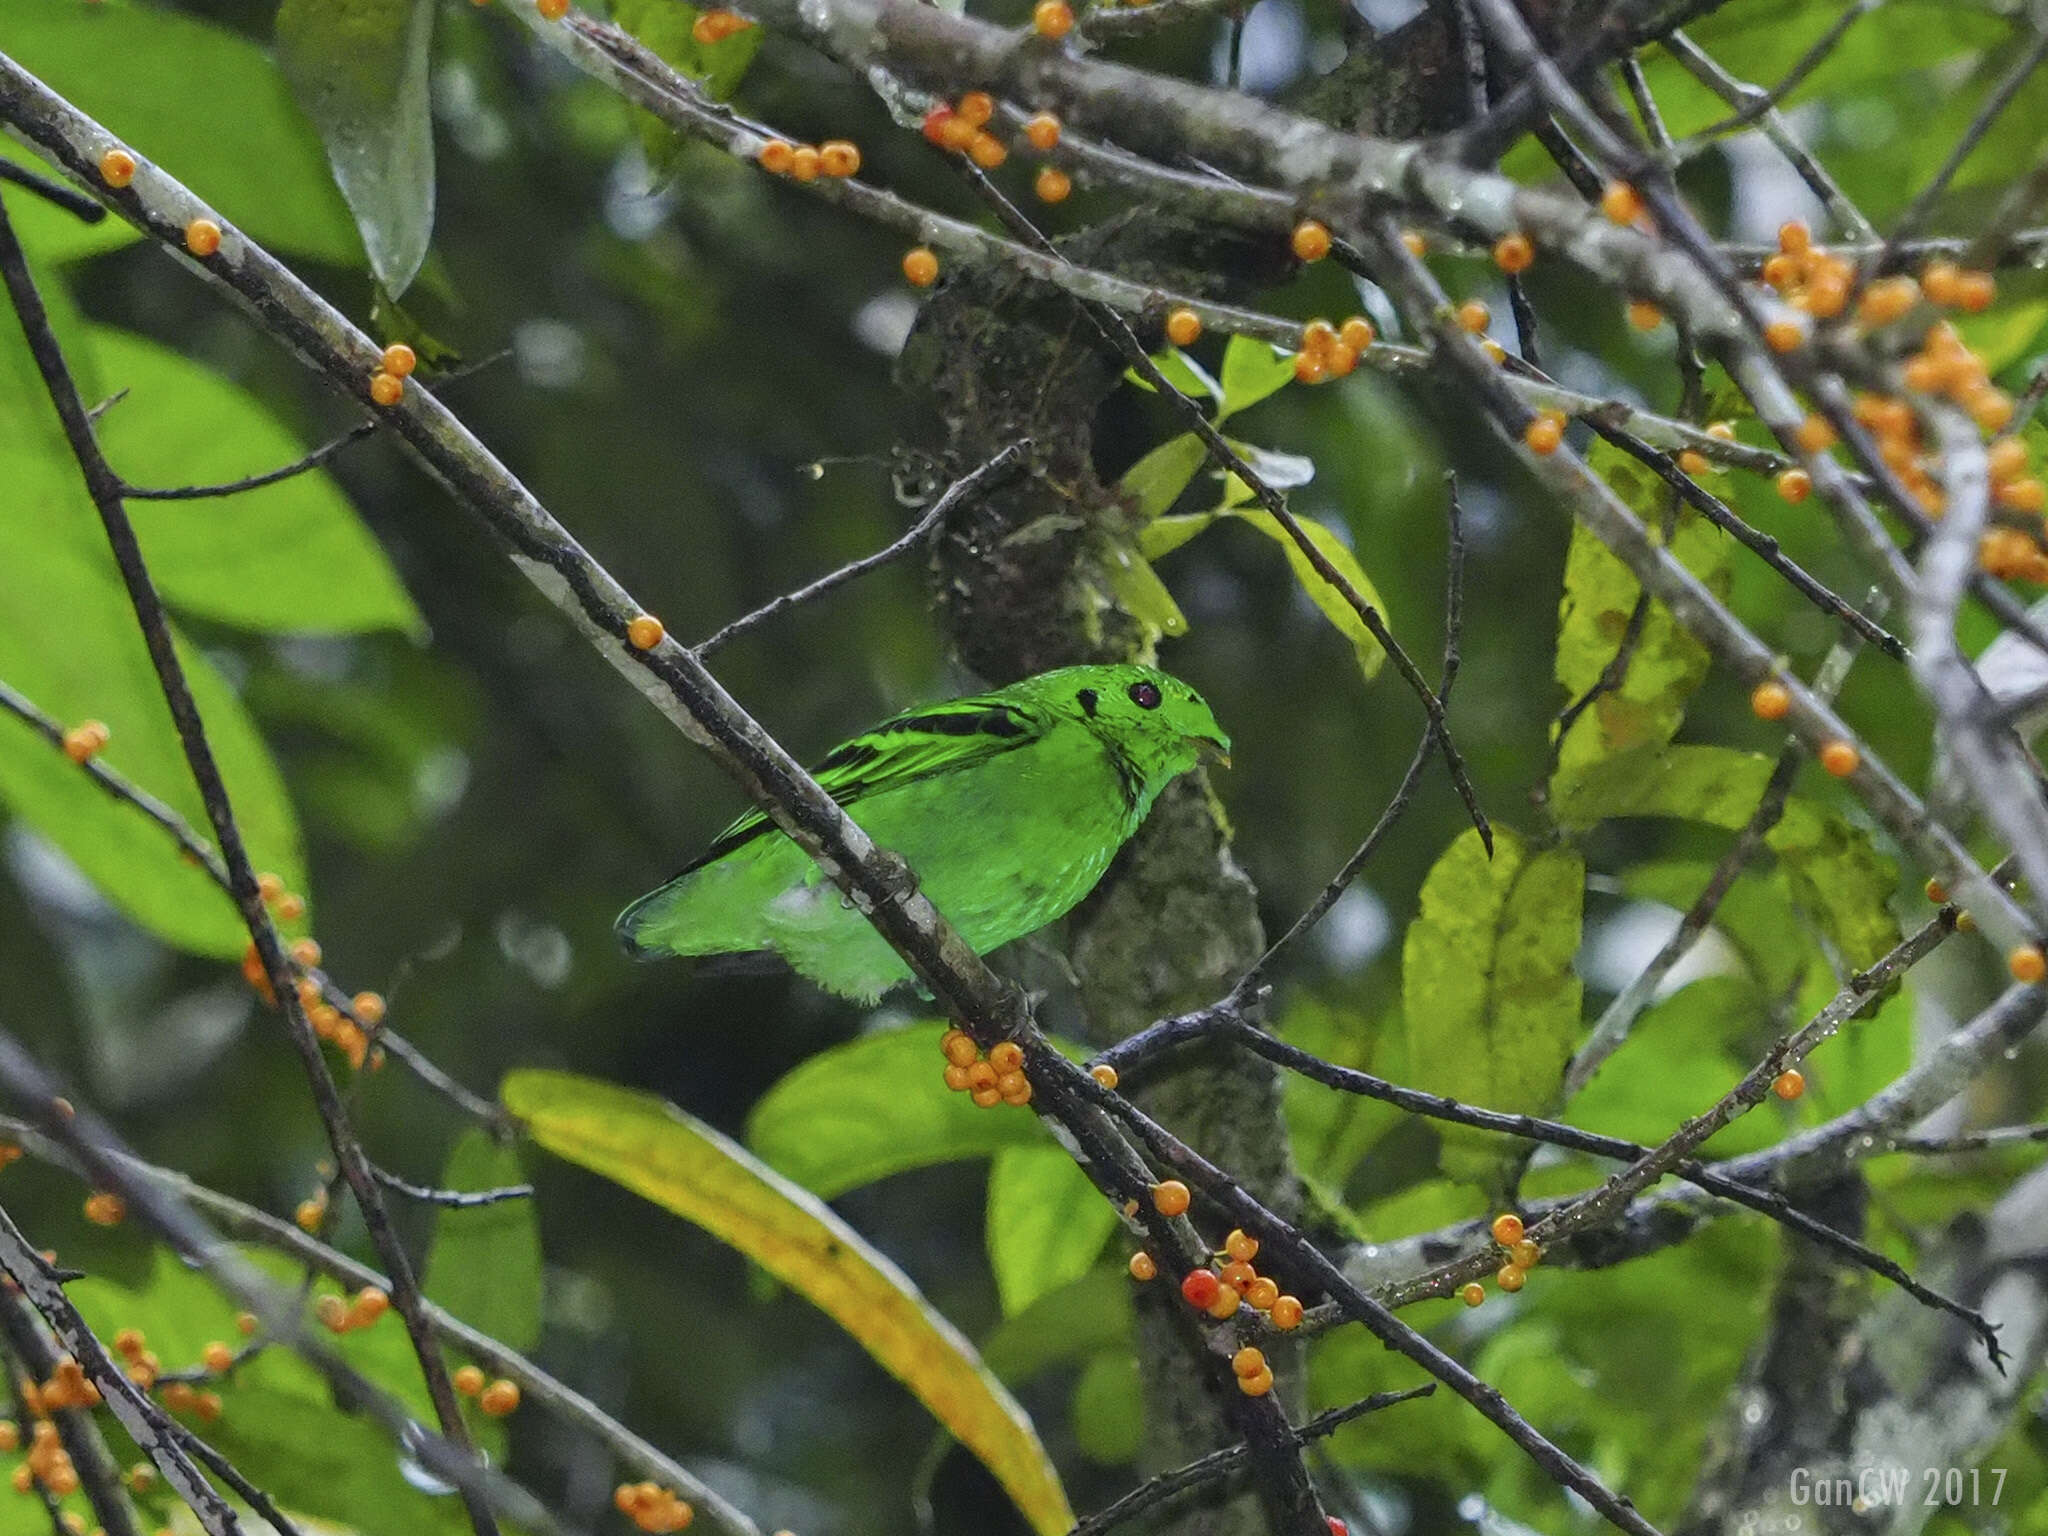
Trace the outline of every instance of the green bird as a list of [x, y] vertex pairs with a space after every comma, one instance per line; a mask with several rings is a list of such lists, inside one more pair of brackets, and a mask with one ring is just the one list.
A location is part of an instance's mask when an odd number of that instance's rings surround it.
[[[1077, 665], [1034, 676], [998, 690], [908, 710], [839, 745], [812, 769], [813, 775], [877, 844], [902, 856], [919, 877], [921, 890], [980, 954], [1033, 932], [1068, 912], [1095, 886], [1118, 850], [1142, 824], [1160, 792], [1209, 750], [1226, 762], [1230, 743], [1203, 699], [1186, 684], [1148, 666]], [[807, 855], [760, 811], [749, 811], [725, 829], [701, 858], [623, 911], [614, 927], [629, 954], [703, 955], [771, 950], [815, 982], [841, 995], [871, 1001], [912, 973]]]

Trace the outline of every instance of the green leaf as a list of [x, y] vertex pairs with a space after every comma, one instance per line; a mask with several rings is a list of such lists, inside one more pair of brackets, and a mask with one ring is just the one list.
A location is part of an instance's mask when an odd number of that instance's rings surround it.
[[[225, 499], [130, 503], [138, 538], [165, 599], [185, 613], [257, 630], [339, 633], [391, 628], [424, 635], [424, 624], [382, 550], [323, 468]], [[291, 463], [305, 451], [254, 396], [177, 353], [125, 331], [93, 326], [87, 336], [103, 377], [130, 394], [101, 420], [102, 445], [116, 468], [133, 483], [165, 487], [223, 482]]]
[[823, 1203], [761, 1164], [737, 1144], [657, 1098], [565, 1073], [530, 1070], [510, 1074], [500, 1091], [503, 1101], [542, 1146], [701, 1226], [743, 1253], [826, 1312], [904, 1385], [994, 1474], [1035, 1529], [1049, 1536], [1063, 1536], [1074, 1520], [1054, 1469], [1025, 1414], [947, 1321], [929, 1305], [909, 1280]]
[[279, 64], [324, 142], [335, 180], [355, 217], [378, 284], [395, 298], [409, 287], [426, 256], [432, 230], [435, 192], [433, 144], [429, 100], [429, 72], [434, 0], [280, 0], [275, 23]]
[[1268, 398], [1294, 380], [1294, 354], [1240, 334], [1232, 334], [1227, 343], [1221, 369], [1221, 406], [1218, 423]]
[[[423, 1288], [427, 1297], [458, 1318], [519, 1352], [530, 1351], [540, 1339], [543, 1295], [543, 1260], [536, 1207], [530, 1197], [467, 1208], [440, 1209]], [[465, 1133], [453, 1149], [439, 1179], [439, 1188], [461, 1191], [487, 1190], [526, 1182], [517, 1146], [499, 1142], [490, 1132], [477, 1127]]]
[[[1261, 509], [1235, 509], [1230, 515], [1245, 521], [1281, 545], [1297, 580], [1320, 611], [1351, 641], [1361, 673], [1370, 680], [1385, 662], [1385, 651], [1344, 596], [1316, 570], [1289, 532], [1269, 513]], [[1295, 519], [1318, 552], [1384, 620], [1388, 615], [1384, 601], [1352, 552], [1327, 525], [1298, 515]]]
[[1149, 560], [1155, 561], [1176, 549], [1213, 524], [1221, 514], [1216, 512], [1168, 515], [1153, 518], [1139, 533], [1140, 552]]
[[1117, 1222], [1116, 1213], [1062, 1147], [1047, 1143], [1003, 1148], [995, 1156], [989, 1175], [985, 1229], [989, 1257], [1005, 1317], [1016, 1316], [1044, 1295], [1077, 1279], [1091, 1268]]
[[1149, 630], [1150, 637], [1178, 637], [1188, 632], [1188, 623], [1183, 612], [1146, 557], [1134, 546], [1119, 543], [1108, 551], [1103, 563], [1111, 587], [1120, 605]]
[[[468, 1530], [458, 1499], [426, 1495], [408, 1483], [392, 1440], [368, 1418], [338, 1411], [324, 1379], [285, 1348], [268, 1348], [240, 1366], [219, 1387], [226, 1410], [206, 1437], [285, 1507], [374, 1536]], [[137, 1327], [168, 1370], [193, 1367], [208, 1341], [240, 1343], [232, 1307], [208, 1281], [159, 1248], [141, 1278], [129, 1285], [95, 1274], [66, 1287], [90, 1326], [105, 1339], [122, 1327]], [[330, 1341], [345, 1359], [431, 1424], [432, 1410], [406, 1333], [394, 1314], [368, 1328], [355, 1330]], [[251, 1250], [242, 1254], [288, 1290], [301, 1276], [276, 1256]], [[159, 1487], [151, 1497], [161, 1503], [151, 1525], [166, 1524], [177, 1499]], [[332, 1283], [321, 1283], [317, 1294], [338, 1294]]]
[[[1327, 1199], [1338, 1201], [1351, 1174], [1370, 1147], [1404, 1117], [1399, 1110], [1360, 1095], [1336, 1092], [1291, 1072], [1283, 1077], [1283, 1103], [1296, 1166], [1302, 1177], [1319, 1186]], [[1398, 1019], [1369, 1017], [1361, 1011], [1302, 996], [1291, 1002], [1279, 1020], [1277, 1033], [1289, 1043], [1335, 1065], [1384, 1073], [1390, 1048], [1399, 1052], [1406, 1044]], [[1396, 1079], [1406, 1081], [1405, 1071], [1396, 1071]]]
[[938, 1042], [947, 1027], [942, 1023], [920, 1023], [870, 1034], [819, 1053], [792, 1069], [757, 1102], [747, 1119], [747, 1144], [771, 1167], [824, 1199], [905, 1170], [987, 1156], [1009, 1147], [1046, 1145], [1046, 1136], [1033, 1115], [994, 1114], [973, 1106], [967, 1094], [948, 1091], [942, 1080], [944, 1061]]
[[[1567, 827], [1588, 824], [1563, 808], [1577, 804], [1579, 779], [1612, 758], [1644, 764], [1676, 736], [1688, 700], [1707, 674], [1710, 659], [1704, 647], [1678, 624], [1662, 604], [1650, 605], [1619, 688], [1603, 691], [1576, 719], [1561, 742], [1551, 788], [1554, 811]], [[1621, 648], [1640, 589], [1625, 565], [1580, 524], [1574, 530], [1568, 554], [1554, 672], [1570, 700], [1581, 698], [1597, 684]], [[1588, 460], [1651, 529], [1662, 528], [1668, 516], [1668, 492], [1644, 466], [1603, 442], [1596, 442]], [[1727, 541], [1715, 527], [1688, 510], [1678, 513], [1670, 552], [1713, 590], [1725, 596], [1729, 579]]]
[[1779, 858], [1795, 902], [1814, 920], [1850, 968], [1866, 969], [1901, 941], [1902, 933], [1889, 904], [1900, 879], [1895, 863], [1878, 851], [1867, 832], [1809, 802], [1794, 799], [1765, 841]]
[[614, 21], [674, 68], [700, 82], [714, 101], [728, 100], [745, 75], [762, 42], [765, 29], [750, 26], [710, 45], [696, 42], [691, 30], [702, 9], [674, 0], [611, 0], [610, 10]]
[[[1404, 943], [1402, 1005], [1407, 1031], [1409, 1074], [1413, 1085], [1503, 1112], [1536, 1109], [1550, 1098], [1579, 1033], [1582, 987], [1573, 965], [1580, 938], [1585, 866], [1576, 851], [1562, 847], [1532, 854], [1515, 834], [1499, 828], [1490, 861], [1475, 830], [1468, 829], [1452, 843], [1423, 884], [1419, 912]], [[1469, 1179], [1484, 1171], [1498, 1155], [1498, 1141], [1470, 1139], [1446, 1130], [1445, 1170]]]
[[[1287, 453], [1233, 440], [1229, 443], [1251, 470], [1270, 487], [1283, 490], [1307, 484], [1314, 480], [1315, 462], [1306, 456]], [[1249, 484], [1232, 471], [1224, 475], [1224, 491], [1220, 509], [1233, 509], [1255, 499], [1256, 494]]]
[[1144, 1410], [1137, 1358], [1129, 1350], [1099, 1353], [1088, 1362], [1074, 1388], [1071, 1410], [1073, 1433], [1084, 1455], [1098, 1464], [1117, 1466], [1133, 1461], [1139, 1450], [1143, 1439]]
[[[1175, 503], [1207, 459], [1207, 448], [1195, 434], [1188, 431], [1166, 441], [1146, 454], [1121, 477], [1118, 488], [1122, 495], [1133, 500], [1138, 517], [1148, 523], [1161, 517]], [[1155, 550], [1143, 544], [1147, 558], [1156, 558]]]
[[[1191, 356], [1178, 348], [1169, 348], [1149, 359], [1162, 376], [1184, 395], [1197, 399], [1207, 397], [1221, 402], [1224, 388]], [[1124, 379], [1148, 393], [1158, 392], [1150, 380], [1132, 367], [1125, 370]]]
[[1770, 758], [1729, 747], [1684, 745], [1654, 751], [1632, 750], [1590, 762], [1569, 777], [1559, 774], [1552, 810], [1561, 824], [1583, 828], [1610, 817], [1674, 817], [1734, 830], [1746, 824], [1755, 812], [1773, 768]]
[[1077, 1280], [1043, 1296], [1028, 1309], [998, 1326], [982, 1342], [983, 1361], [1006, 1385], [1017, 1387], [1056, 1365], [1104, 1351], [1131, 1349], [1134, 1332], [1133, 1283], [1121, 1267], [1103, 1267], [1094, 1268]]
[[[209, 825], [126, 595], [104, 550], [80, 546], [64, 525], [93, 513], [77, 506], [83, 493], [29, 455], [0, 448], [0, 468], [10, 489], [0, 506], [0, 625], [0, 676], [61, 722], [101, 719], [112, 733], [102, 760], [181, 813], [204, 836]], [[0, 716], [0, 801], [60, 848], [121, 911], [169, 944], [201, 954], [233, 958], [246, 946], [246, 930], [229, 900], [201, 870], [185, 863], [173, 839], [137, 811], [111, 798], [25, 724]], [[259, 868], [277, 872], [293, 890], [307, 890], [295, 815], [277, 769], [236, 694], [198, 651], [181, 640], [177, 647], [251, 857]]]
[[358, 263], [363, 252], [347, 210], [337, 193], [318, 139], [292, 101], [287, 85], [263, 48], [232, 31], [133, 0], [102, 0], [87, 7], [66, 0], [8, 0], [5, 45], [7, 54], [126, 141], [138, 156], [162, 165], [263, 245], [341, 265]]

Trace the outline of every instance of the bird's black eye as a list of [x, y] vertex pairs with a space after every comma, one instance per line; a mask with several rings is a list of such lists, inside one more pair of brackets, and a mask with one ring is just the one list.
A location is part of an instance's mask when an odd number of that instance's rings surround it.
[[1158, 708], [1162, 700], [1160, 691], [1156, 685], [1149, 681], [1140, 681], [1130, 686], [1129, 697], [1142, 708], [1149, 710]]

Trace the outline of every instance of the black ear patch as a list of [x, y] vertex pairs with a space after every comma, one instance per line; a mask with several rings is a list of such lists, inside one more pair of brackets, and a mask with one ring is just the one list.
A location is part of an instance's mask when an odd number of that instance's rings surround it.
[[1084, 688], [1077, 693], [1076, 699], [1085, 716], [1092, 719], [1097, 712], [1098, 698], [1097, 692], [1092, 689]]
[[1160, 690], [1155, 684], [1149, 681], [1141, 681], [1131, 685], [1128, 696], [1142, 708], [1149, 710], [1158, 708], [1162, 701]]

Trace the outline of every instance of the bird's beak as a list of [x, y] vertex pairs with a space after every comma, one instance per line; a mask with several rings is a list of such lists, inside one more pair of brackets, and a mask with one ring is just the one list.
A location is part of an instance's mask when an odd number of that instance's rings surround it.
[[1198, 740], [1198, 751], [1203, 760], [1216, 763], [1226, 769], [1231, 768], [1232, 762], [1228, 739], [1204, 737]]

